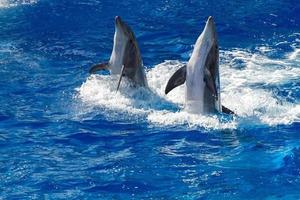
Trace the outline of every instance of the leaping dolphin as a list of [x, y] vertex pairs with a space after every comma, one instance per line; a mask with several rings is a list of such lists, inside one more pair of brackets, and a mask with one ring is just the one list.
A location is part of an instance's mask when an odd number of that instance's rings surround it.
[[188, 63], [175, 72], [169, 80], [165, 89], [165, 94], [169, 93], [172, 89], [186, 82], [185, 93], [186, 108], [190, 112], [199, 114], [203, 114], [216, 112], [223, 112], [229, 114], [234, 114], [234, 112], [224, 106], [221, 105], [220, 89], [219, 66], [219, 53], [217, 37], [216, 30], [213, 18], [210, 16], [207, 21], [204, 30], [198, 38], [194, 46], [194, 49]]
[[136, 86], [141, 86], [148, 87], [147, 81], [142, 60], [140, 51], [134, 34], [130, 27], [124, 22], [123, 22], [119, 16], [115, 16], [115, 29], [113, 49], [108, 63], [103, 63], [97, 64], [92, 67], [89, 72], [94, 73], [100, 70], [109, 70], [111, 74], [121, 75], [118, 83], [117, 90], [118, 90], [122, 77], [124, 76], [131, 80]]

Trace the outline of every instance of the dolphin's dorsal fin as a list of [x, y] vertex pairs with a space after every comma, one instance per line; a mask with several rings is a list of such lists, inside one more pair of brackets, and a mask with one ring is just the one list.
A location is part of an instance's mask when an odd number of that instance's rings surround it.
[[211, 92], [213, 96], [217, 99], [218, 99], [217, 88], [214, 80], [209, 70], [205, 67], [204, 72], [204, 80], [206, 83], [206, 85]]
[[122, 78], [124, 74], [124, 67], [125, 69], [124, 65], [122, 65], [121, 72], [118, 83], [117, 88], [116, 92], [117, 91], [118, 91]]
[[228, 108], [222, 105], [222, 112], [227, 114], [231, 114], [235, 115], [235, 113], [231, 110]]
[[169, 80], [165, 89], [165, 94], [167, 94], [173, 89], [178, 86], [182, 85], [186, 80], [186, 68], [187, 66], [185, 65], [180, 68], [173, 74]]
[[89, 73], [94, 73], [101, 70], [108, 70], [109, 68], [109, 67], [108, 63], [102, 63], [94, 65], [93, 65], [89, 71]]

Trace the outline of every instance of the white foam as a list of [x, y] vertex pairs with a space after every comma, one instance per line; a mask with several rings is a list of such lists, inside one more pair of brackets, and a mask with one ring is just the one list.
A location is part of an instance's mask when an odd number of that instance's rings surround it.
[[298, 59], [299, 61], [300, 53], [300, 49], [296, 48], [295, 48], [293, 52], [289, 54], [288, 58], [291, 60], [295, 60]]
[[262, 51], [254, 54], [244, 50], [236, 49], [220, 52], [222, 63], [220, 67], [221, 75], [221, 91], [222, 104], [232, 109], [237, 113], [239, 117], [227, 118], [221, 115], [201, 116], [188, 113], [184, 110], [185, 92], [184, 93], [185, 85], [176, 88], [167, 95], [164, 95], [164, 90], [167, 82], [171, 75], [185, 63], [177, 61], [166, 61], [153, 67], [147, 71], [147, 77], [150, 88], [150, 90], [142, 88], [132, 88], [126, 79], [121, 83], [120, 92], [116, 92], [117, 82], [118, 77], [114, 76], [100, 75], [92, 75], [78, 89], [78, 97], [86, 104], [94, 107], [105, 108], [105, 114], [109, 116], [112, 113], [120, 113], [114, 116], [135, 116], [140, 120], [146, 121], [156, 126], [167, 126], [200, 127], [218, 129], [235, 129], [246, 124], [276, 125], [281, 124], [290, 124], [300, 119], [300, 107], [297, 98], [293, 103], [275, 95], [271, 88], [275, 85], [279, 87], [283, 84], [300, 79], [300, 73], [299, 62], [297, 61], [298, 51], [291, 56], [287, 54], [286, 58], [278, 60], [269, 58], [263, 54], [267, 49], [262, 47]]
[[[273, 94], [271, 87], [276, 87], [280, 88], [281, 85], [287, 84], [299, 79], [300, 75], [299, 61], [295, 55], [298, 51], [297, 49], [285, 58], [279, 60], [269, 58], [262, 53], [252, 54], [249, 52], [238, 49], [230, 51], [224, 51], [220, 53], [228, 60], [221, 67], [221, 80], [223, 88], [222, 95], [223, 104], [230, 106], [234, 109], [239, 116], [248, 117], [252, 116], [258, 118], [260, 123], [264, 123], [270, 125], [285, 124], [289, 124], [300, 120], [299, 104], [296, 99], [294, 103], [288, 102]], [[238, 69], [233, 66], [230, 66], [231, 58], [240, 59], [240, 63], [244, 63], [244, 68]]]
[[17, 6], [22, 5], [26, 5], [33, 4], [37, 3], [37, 0], [0, 0], [0, 8], [8, 8]]

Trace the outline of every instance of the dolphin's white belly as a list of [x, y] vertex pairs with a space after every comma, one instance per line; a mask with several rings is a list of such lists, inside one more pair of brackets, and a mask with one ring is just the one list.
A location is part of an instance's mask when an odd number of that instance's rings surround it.
[[186, 108], [189, 112], [196, 113], [203, 113], [204, 109], [204, 100], [203, 102], [204, 96], [204, 91], [205, 83], [203, 80], [203, 70], [198, 70], [202, 68], [192, 67], [187, 67], [186, 89]]
[[120, 30], [116, 29], [114, 37], [114, 44], [113, 49], [109, 62], [110, 70], [111, 74], [120, 74], [122, 69], [124, 53], [126, 46], [127, 40], [128, 40], [126, 36], [121, 33], [120, 34]]
[[207, 54], [208, 44], [198, 40], [194, 48], [194, 51], [187, 65], [186, 84], [186, 108], [188, 112], [200, 114], [205, 112], [204, 97], [205, 84], [204, 79], [204, 67]]

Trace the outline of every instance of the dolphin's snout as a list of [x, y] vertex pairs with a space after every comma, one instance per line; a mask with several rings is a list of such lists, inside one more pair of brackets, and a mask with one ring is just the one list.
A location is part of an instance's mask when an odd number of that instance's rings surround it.
[[115, 19], [115, 24], [121, 24], [121, 17], [120, 16], [116, 16]]
[[209, 16], [207, 20], [206, 24], [210, 26], [214, 26], [214, 20], [212, 16]]
[[214, 20], [212, 16], [209, 16], [206, 22], [206, 23], [203, 33], [205, 37], [206, 38], [211, 41], [216, 40], [216, 30]]
[[213, 21], [213, 17], [211, 16], [209, 16], [208, 19], [208, 21]]

